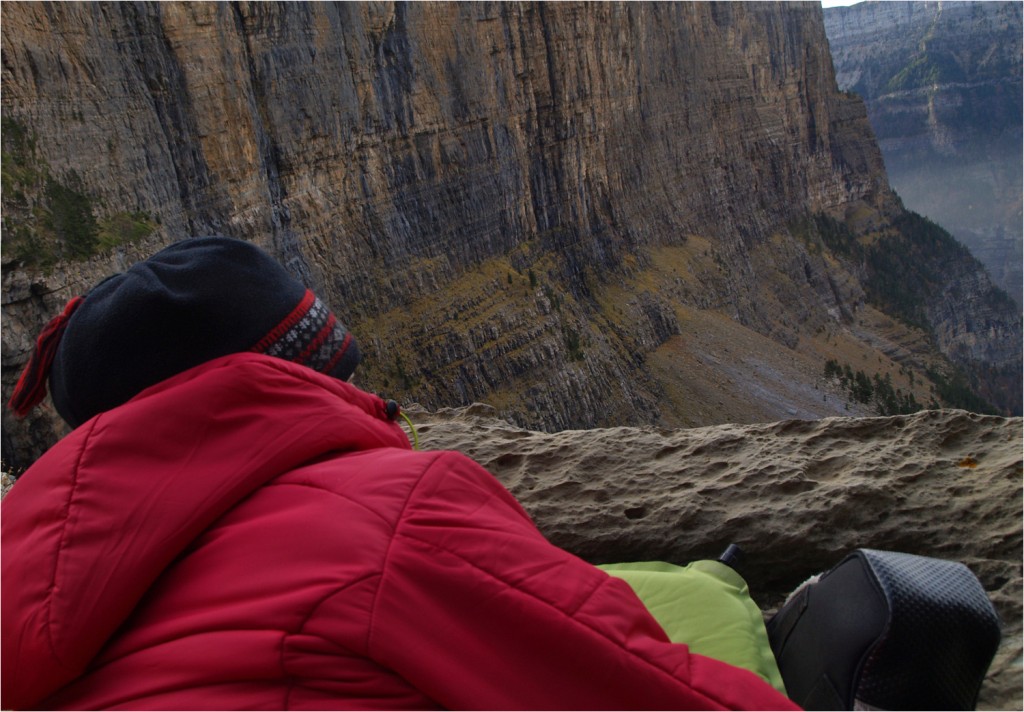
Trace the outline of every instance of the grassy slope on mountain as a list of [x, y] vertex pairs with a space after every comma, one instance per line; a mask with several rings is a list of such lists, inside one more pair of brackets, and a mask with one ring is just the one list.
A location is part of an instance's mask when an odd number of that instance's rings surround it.
[[[874, 414], [873, 405], [856, 402], [836, 379], [825, 378], [824, 366], [830, 359], [888, 383], [923, 405], [945, 402], [929, 373], [953, 373], [924, 330], [866, 304], [850, 307], [852, 314], [829, 314], [807, 285], [794, 284], [794, 276], [773, 262], [773, 255], [793, 249], [793, 237], [781, 233], [748, 256], [752, 280], [739, 280], [711, 240], [690, 234], [682, 244], [658, 248], [627, 261], [614, 277], [583, 275], [580, 294], [557, 286], [557, 255], [545, 253], [491, 260], [449, 284], [445, 300], [422, 298], [359, 324], [359, 332], [370, 335], [368, 346], [384, 357], [366, 363], [360, 382], [381, 392], [415, 393], [418, 400], [434, 408], [455, 400], [488, 402], [519, 422], [537, 425], [545, 418], [544, 401], [556, 382], [573, 381], [582, 373], [616, 368], [623, 390], [639, 392], [651, 403], [650, 422], [668, 426], [692, 426], [731, 422], [763, 422], [788, 418]], [[626, 422], [635, 403], [611, 393], [604, 397], [580, 391], [580, 406], [594, 409], [589, 415], [597, 425]], [[833, 252], [823, 239], [804, 236], [834, 280], [853, 279], [842, 268], [843, 250]], [[748, 304], [750, 313], [738, 313], [736, 304]]]

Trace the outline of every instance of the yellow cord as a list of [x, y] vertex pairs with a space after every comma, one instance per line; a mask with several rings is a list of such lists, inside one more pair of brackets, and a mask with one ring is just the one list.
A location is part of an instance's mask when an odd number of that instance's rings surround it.
[[406, 422], [409, 426], [411, 430], [413, 437], [413, 450], [419, 450], [419, 440], [417, 431], [411, 420], [409, 418], [405, 413], [400, 411], [400, 415]]

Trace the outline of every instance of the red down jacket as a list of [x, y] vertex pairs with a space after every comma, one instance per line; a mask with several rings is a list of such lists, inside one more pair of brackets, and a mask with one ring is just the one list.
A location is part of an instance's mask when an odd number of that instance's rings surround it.
[[455, 452], [412, 452], [403, 431], [386, 417], [383, 400], [306, 368], [266, 356], [243, 354], [214, 360], [151, 388], [128, 403], [89, 421], [57, 444], [16, 484], [2, 505], [2, 707], [178, 709], [431, 708], [792, 708], [792, 704], [755, 675], [671, 645], [627, 585], [548, 543], [509, 493], [483, 468]]

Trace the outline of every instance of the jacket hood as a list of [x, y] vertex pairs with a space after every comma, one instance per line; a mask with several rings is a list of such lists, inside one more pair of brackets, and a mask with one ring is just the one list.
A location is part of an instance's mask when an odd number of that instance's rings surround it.
[[206, 528], [243, 498], [273, 478], [327, 453], [386, 447], [410, 448], [405, 432], [388, 418], [384, 400], [290, 362], [255, 354], [235, 354], [211, 361], [149, 388], [124, 405], [89, 420], [46, 453], [19, 481], [2, 503], [2, 704], [5, 709], [31, 707], [80, 674], [167, 566]]

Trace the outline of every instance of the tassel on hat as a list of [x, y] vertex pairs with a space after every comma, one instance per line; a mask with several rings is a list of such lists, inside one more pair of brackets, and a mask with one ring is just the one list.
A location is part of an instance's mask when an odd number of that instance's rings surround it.
[[46, 397], [46, 385], [57, 348], [71, 316], [85, 299], [78, 295], [67, 303], [62, 313], [52, 319], [43, 329], [37, 339], [34, 351], [20, 377], [14, 390], [9, 406], [18, 417], [23, 418]]

